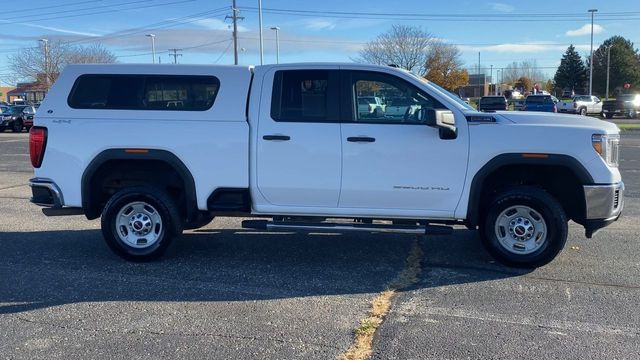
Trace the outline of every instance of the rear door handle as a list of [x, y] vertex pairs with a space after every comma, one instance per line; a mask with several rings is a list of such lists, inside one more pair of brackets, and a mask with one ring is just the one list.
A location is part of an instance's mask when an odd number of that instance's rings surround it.
[[275, 141], [277, 140], [282, 141], [288, 141], [290, 140], [290, 136], [284, 135], [264, 135], [263, 138], [264, 140]]
[[352, 142], [366, 142], [370, 143], [371, 142], [375, 142], [375, 138], [371, 137], [361, 136], [357, 137], [349, 137], [348, 136], [347, 141]]

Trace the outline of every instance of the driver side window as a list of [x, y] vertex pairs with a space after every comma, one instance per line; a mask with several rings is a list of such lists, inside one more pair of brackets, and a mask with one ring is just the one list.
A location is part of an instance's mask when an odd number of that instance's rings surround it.
[[429, 109], [446, 109], [441, 103], [411, 84], [397, 77], [387, 74], [362, 71], [353, 71], [351, 88], [353, 92], [354, 106], [354, 117], [355, 122], [371, 123], [402, 124], [420, 124], [424, 123], [422, 114]]

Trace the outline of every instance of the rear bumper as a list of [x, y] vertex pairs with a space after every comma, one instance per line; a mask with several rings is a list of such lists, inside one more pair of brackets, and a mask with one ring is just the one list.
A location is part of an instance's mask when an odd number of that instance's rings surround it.
[[63, 194], [53, 180], [46, 178], [36, 178], [29, 179], [29, 185], [32, 191], [32, 196], [29, 200], [33, 203], [40, 206], [54, 208], [62, 208], [64, 205], [64, 201]]
[[599, 185], [585, 185], [584, 189], [586, 209], [586, 218], [584, 224], [586, 232], [585, 234], [587, 238], [591, 238], [597, 231], [609, 225], [617, 220], [621, 215], [624, 205], [624, 193], [625, 187], [623, 182], [615, 184]]

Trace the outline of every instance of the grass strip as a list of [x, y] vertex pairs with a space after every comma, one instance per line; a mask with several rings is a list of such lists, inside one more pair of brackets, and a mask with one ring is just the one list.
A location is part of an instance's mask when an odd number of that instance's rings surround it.
[[413, 242], [404, 267], [400, 274], [381, 292], [372, 300], [370, 309], [366, 318], [362, 319], [359, 326], [354, 331], [354, 338], [352, 344], [349, 349], [337, 358], [340, 360], [364, 360], [369, 358], [372, 353], [372, 344], [375, 333], [384, 320], [391, 308], [391, 304], [398, 291], [409, 287], [418, 282], [421, 271], [421, 262], [424, 255], [419, 242], [419, 236]]

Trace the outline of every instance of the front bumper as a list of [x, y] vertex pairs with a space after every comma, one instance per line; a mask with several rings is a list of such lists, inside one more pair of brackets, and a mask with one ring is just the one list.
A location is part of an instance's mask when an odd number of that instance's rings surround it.
[[615, 184], [599, 185], [584, 185], [584, 189], [586, 209], [585, 229], [587, 238], [591, 238], [597, 231], [609, 225], [618, 219], [622, 212], [624, 205], [624, 193], [625, 187], [623, 182]]

